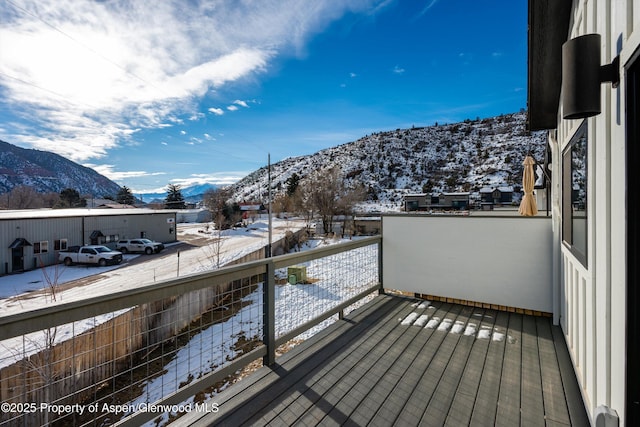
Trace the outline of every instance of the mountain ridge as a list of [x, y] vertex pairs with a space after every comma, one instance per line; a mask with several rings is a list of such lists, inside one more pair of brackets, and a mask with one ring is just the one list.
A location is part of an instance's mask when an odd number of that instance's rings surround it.
[[22, 148], [4, 141], [0, 140], [0, 193], [10, 192], [14, 188], [21, 185], [33, 187], [39, 192], [51, 192], [58, 193], [67, 188], [75, 189], [81, 194], [88, 194], [96, 197], [111, 196], [115, 197], [120, 189], [119, 185], [92, 169], [78, 164], [57, 154], [51, 152]]
[[[471, 120], [455, 123], [376, 132], [358, 139], [308, 155], [288, 157], [271, 165], [271, 188], [274, 196], [285, 192], [288, 180], [295, 172], [302, 181], [315, 171], [325, 171], [333, 167], [339, 167], [343, 178], [350, 184], [359, 183], [365, 187], [369, 203], [386, 203], [392, 210], [400, 207], [404, 194], [422, 192], [432, 193], [458, 191], [478, 192], [482, 187], [519, 186], [522, 178], [522, 162], [526, 154], [531, 153], [538, 162], [543, 162], [546, 144], [546, 132], [542, 131], [530, 133], [526, 131], [526, 113], [520, 112], [482, 119]], [[120, 186], [92, 169], [78, 164], [54, 153], [22, 148], [0, 140], [0, 194], [20, 185], [32, 186], [40, 192], [59, 192], [66, 188], [74, 188], [82, 194], [90, 194], [96, 197], [117, 195]], [[233, 201], [266, 202], [267, 188], [267, 165], [226, 187], [231, 190]], [[194, 202], [201, 200], [203, 195], [196, 193], [215, 187], [207, 185], [182, 188], [184, 198]], [[145, 194], [145, 198], [157, 195]]]
[[[376, 132], [351, 142], [328, 148], [306, 156], [289, 157], [271, 165], [272, 192], [276, 195], [285, 192], [287, 179], [295, 172], [302, 180], [315, 171], [325, 171], [336, 166], [341, 169], [342, 177], [349, 183], [359, 182], [366, 188], [370, 202], [384, 202], [400, 208], [403, 195], [412, 192], [424, 192], [431, 193], [461, 191], [476, 193], [484, 187], [521, 186], [524, 157], [530, 153], [539, 163], [543, 162], [546, 144], [546, 131], [530, 132], [526, 131], [526, 113], [522, 111], [483, 119], [469, 120], [456, 123]], [[264, 200], [267, 190], [267, 167], [263, 166], [229, 187], [236, 202]]]

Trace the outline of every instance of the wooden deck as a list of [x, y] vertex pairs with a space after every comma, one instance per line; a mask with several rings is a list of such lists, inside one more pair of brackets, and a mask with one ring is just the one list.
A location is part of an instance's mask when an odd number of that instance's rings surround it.
[[274, 425], [431, 426], [493, 425], [512, 426], [564, 425], [583, 426], [589, 425], [562, 333], [549, 319], [438, 302], [429, 303], [401, 297], [379, 296], [373, 301], [278, 359], [273, 367], [264, 367], [218, 396], [219, 412], [206, 414], [190, 413], [176, 421], [177, 425], [206, 426]]

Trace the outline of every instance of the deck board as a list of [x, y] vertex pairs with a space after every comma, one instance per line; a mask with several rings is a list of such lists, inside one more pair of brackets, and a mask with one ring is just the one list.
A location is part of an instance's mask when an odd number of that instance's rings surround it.
[[509, 427], [520, 424], [521, 387], [522, 341], [522, 315], [511, 313], [509, 319], [506, 341], [509, 345], [505, 345], [505, 349], [500, 388], [500, 393], [498, 398], [496, 418], [496, 426], [505, 427]]
[[489, 342], [486, 358], [471, 420], [471, 425], [494, 425], [499, 394], [501, 377], [504, 360], [505, 341], [508, 324], [508, 313], [503, 312], [489, 311], [487, 315], [494, 317], [495, 321], [493, 328], [490, 332], [490, 336], [486, 338]]
[[451, 348], [452, 353], [438, 383], [434, 394], [429, 402], [423, 417], [428, 416], [427, 420], [435, 425], [444, 425], [450, 410], [452, 402], [458, 388], [462, 374], [467, 364], [474, 340], [474, 336], [465, 335], [464, 332], [469, 324], [474, 310], [470, 307], [463, 307], [463, 308], [455, 323], [463, 329], [456, 333], [449, 333], [445, 340]]
[[[301, 425], [348, 425], [357, 426], [400, 425], [452, 426], [465, 425], [581, 425], [587, 418], [570, 361], [562, 333], [549, 319], [439, 302], [428, 304], [410, 298], [381, 296], [278, 359], [274, 366], [263, 368], [216, 397], [220, 412], [210, 414], [188, 414], [173, 423], [179, 426]], [[411, 312], [416, 317], [426, 314], [432, 324], [403, 324]]]
[[552, 332], [548, 322], [541, 321], [537, 321], [538, 340], [543, 392], [543, 398], [547, 421], [555, 423], [559, 425], [567, 425], [570, 421], [568, 409], [564, 397], [564, 391], [560, 372], [553, 342]]
[[[475, 338], [473, 343], [473, 347], [460, 380], [459, 386], [453, 399], [452, 406], [456, 410], [450, 410], [444, 425], [453, 426], [467, 425], [470, 423], [474, 408], [489, 345], [489, 339], [476, 339]], [[494, 322], [494, 316], [491, 316], [489, 311], [483, 309], [474, 311], [469, 325], [476, 328], [477, 332], [475, 337], [481, 336], [487, 331], [492, 331]]]
[[545, 426], [544, 414], [544, 403], [542, 393], [542, 383], [537, 333], [536, 321], [534, 317], [524, 316], [523, 321], [522, 346], [522, 380], [521, 389], [522, 403], [521, 407], [522, 415], [522, 426]]
[[[419, 370], [415, 373], [421, 377], [411, 392], [400, 413], [394, 424], [402, 426], [411, 425], [418, 425], [424, 414], [425, 409], [432, 397], [434, 393], [452, 350], [451, 342], [444, 343], [449, 336], [448, 331], [439, 330], [436, 328], [429, 338], [428, 345], [429, 351], [427, 352], [429, 359], [424, 365], [421, 374]], [[434, 315], [434, 319], [438, 319], [442, 321], [448, 319], [454, 322], [461, 310], [461, 306], [452, 306], [448, 304], [444, 304], [441, 309]], [[441, 311], [445, 313], [440, 316]]]
[[569, 413], [570, 425], [591, 425], [588, 416], [584, 409], [584, 403], [581, 397], [579, 384], [573, 371], [573, 367], [566, 343], [560, 328], [554, 327], [552, 330], [556, 355], [558, 359], [558, 363], [562, 380], [565, 400]]

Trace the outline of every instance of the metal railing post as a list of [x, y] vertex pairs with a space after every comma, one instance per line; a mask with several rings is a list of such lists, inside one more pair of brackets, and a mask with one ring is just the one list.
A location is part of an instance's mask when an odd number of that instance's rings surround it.
[[379, 294], [384, 294], [383, 273], [383, 241], [382, 239], [377, 243], [378, 255], [378, 279], [380, 286]]
[[273, 261], [270, 259], [267, 263], [266, 274], [267, 276], [265, 281], [264, 298], [263, 324], [264, 332], [264, 342], [267, 349], [267, 353], [263, 358], [263, 365], [269, 366], [275, 363], [276, 342], [275, 337], [275, 267]]

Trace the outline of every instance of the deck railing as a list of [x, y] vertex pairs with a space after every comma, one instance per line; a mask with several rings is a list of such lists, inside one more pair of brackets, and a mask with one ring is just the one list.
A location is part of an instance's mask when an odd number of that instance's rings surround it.
[[0, 426], [39, 425], [56, 422], [62, 425], [136, 425], [163, 417], [176, 416], [197, 406], [201, 410], [216, 410], [210, 398], [232, 381], [235, 373], [261, 357], [266, 364], [274, 362], [277, 347], [303, 334], [311, 334], [332, 316], [340, 316], [352, 306], [381, 288], [381, 237], [375, 236], [301, 252], [255, 261], [97, 297], [50, 305], [41, 309], [0, 318]]

